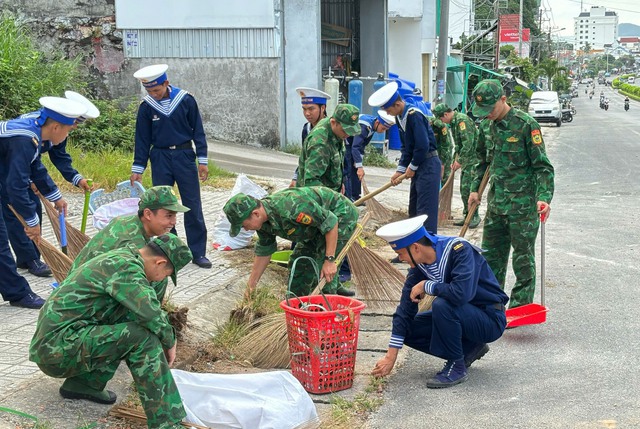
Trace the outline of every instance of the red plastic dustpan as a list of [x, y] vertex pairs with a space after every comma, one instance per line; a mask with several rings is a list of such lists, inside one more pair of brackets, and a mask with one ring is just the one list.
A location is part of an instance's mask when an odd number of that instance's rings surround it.
[[546, 322], [546, 314], [548, 310], [545, 306], [545, 224], [548, 213], [540, 216], [541, 224], [541, 304], [534, 303], [506, 310], [507, 328], [512, 328], [518, 326], [534, 324], [540, 324]]

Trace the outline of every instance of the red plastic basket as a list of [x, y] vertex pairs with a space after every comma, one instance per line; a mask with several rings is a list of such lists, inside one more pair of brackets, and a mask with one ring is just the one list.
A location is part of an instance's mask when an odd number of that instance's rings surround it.
[[363, 303], [354, 299], [337, 295], [312, 295], [281, 301], [280, 306], [285, 311], [292, 373], [308, 392], [317, 394], [334, 392], [350, 388], [353, 384], [360, 316], [360, 312], [367, 306]]

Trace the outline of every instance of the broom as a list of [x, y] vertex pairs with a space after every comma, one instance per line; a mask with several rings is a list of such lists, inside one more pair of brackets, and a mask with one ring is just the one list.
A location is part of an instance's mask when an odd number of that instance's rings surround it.
[[[452, 201], [454, 186], [454, 179], [456, 171], [453, 171], [449, 176], [444, 184], [441, 188], [439, 194], [439, 199], [438, 226], [445, 226], [449, 224], [451, 219], [451, 215]], [[457, 161], [457, 157], [456, 157], [454, 162]]]
[[[91, 238], [71, 225], [69, 222], [65, 221], [65, 224], [67, 233], [68, 255], [73, 261]], [[52, 228], [59, 242], [61, 242], [60, 220], [57, 209], [39, 192], [36, 193], [38, 195], [50, 221]]]
[[[252, 322], [247, 327], [249, 333], [242, 338], [234, 349], [234, 356], [243, 356], [257, 368], [288, 368], [290, 363], [286, 319], [285, 312], [278, 312], [267, 315]], [[357, 225], [349, 240], [336, 258], [336, 267], [340, 265], [348, 251], [362, 231], [364, 225], [369, 219], [369, 213], [363, 219], [362, 223]], [[318, 295], [327, 282], [324, 277], [310, 295]]]
[[[386, 190], [395, 185], [390, 181], [384, 185], [377, 189], [365, 195], [353, 203], [355, 206], [359, 206], [366, 201], [381, 193]], [[396, 179], [400, 181], [406, 179], [406, 173], [404, 173]]]
[[[34, 241], [40, 252], [44, 260], [50, 268], [55, 279], [59, 284], [66, 278], [73, 261], [45, 239], [41, 236], [38, 242]], [[9, 207], [16, 217], [25, 228], [27, 226], [24, 220], [15, 210], [10, 204]]]
[[[461, 230], [458, 237], [464, 237], [468, 229], [469, 224], [475, 212], [479, 206], [479, 203], [475, 203], [468, 207], [468, 212], [465, 221]], [[481, 182], [479, 186], [478, 193], [479, 197], [481, 198], [488, 182], [490, 175], [489, 171], [489, 167], [487, 167]]]
[[[384, 223], [388, 222], [391, 218], [392, 214], [390, 211], [374, 198], [372, 196], [367, 203], [367, 212], [371, 214], [372, 218], [380, 222]], [[364, 177], [361, 182], [363, 191], [366, 197], [369, 193], [369, 191], [364, 179]]]
[[[109, 415], [138, 423], [147, 424], [147, 418], [143, 410], [136, 409], [138, 408], [127, 407], [123, 405], [114, 405], [109, 412]], [[209, 429], [208, 427], [186, 422], [179, 422], [183, 427], [201, 429]]]

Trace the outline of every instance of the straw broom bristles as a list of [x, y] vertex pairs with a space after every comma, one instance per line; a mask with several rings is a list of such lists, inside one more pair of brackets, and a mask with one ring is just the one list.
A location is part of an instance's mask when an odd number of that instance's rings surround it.
[[[139, 423], [147, 423], [147, 418], [144, 411], [140, 410], [136, 408], [127, 407], [122, 405], [114, 405], [109, 412], [109, 415], [116, 417], [125, 419], [133, 421]], [[201, 429], [209, 429], [208, 427], [186, 422], [179, 422], [183, 427]]]
[[385, 309], [391, 306], [395, 306], [399, 301], [404, 281], [404, 275], [386, 260], [368, 248], [357, 245], [350, 248], [348, 254], [349, 262], [354, 283], [355, 283], [362, 299], [371, 309]]
[[[250, 362], [257, 368], [288, 368], [290, 363], [286, 317], [283, 312], [277, 312], [263, 317], [252, 322], [249, 326], [250, 332], [242, 338], [234, 349], [234, 355]], [[336, 266], [340, 266], [349, 249], [357, 239], [363, 229], [363, 225], [368, 222], [370, 215], [366, 214], [361, 223], [357, 225], [352, 235], [336, 259]], [[326, 279], [322, 278], [310, 295], [318, 295], [326, 283]]]
[[[392, 215], [391, 211], [385, 207], [379, 202], [374, 198], [372, 198], [367, 201], [366, 207], [368, 213], [371, 213], [372, 218], [380, 222], [387, 222], [391, 219]], [[370, 193], [366, 184], [364, 177], [361, 182], [362, 186], [363, 192], [366, 195]]]
[[[91, 238], [79, 230], [78, 230], [65, 220], [67, 235], [67, 247], [69, 256], [73, 261]], [[43, 197], [41, 193], [37, 192], [42, 204], [44, 207], [58, 242], [60, 242], [60, 226], [58, 212], [50, 202]]]
[[448, 225], [451, 221], [451, 217], [452, 201], [454, 186], [454, 179], [456, 171], [453, 171], [449, 176], [447, 180], [440, 190], [439, 195], [438, 225], [443, 226]]
[[[50, 268], [54, 277], [59, 284], [66, 278], [73, 261], [45, 239], [41, 236], [38, 242], [34, 242], [38, 248], [45, 262]], [[13, 207], [10, 204], [9, 207], [16, 217], [25, 228], [26, 224], [22, 216], [17, 213]]]

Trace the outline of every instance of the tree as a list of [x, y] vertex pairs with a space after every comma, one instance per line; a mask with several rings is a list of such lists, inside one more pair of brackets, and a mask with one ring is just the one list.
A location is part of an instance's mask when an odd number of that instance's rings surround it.
[[501, 47], [500, 48], [500, 58], [503, 59], [507, 59], [511, 54], [515, 52], [515, 46], [511, 45], [506, 45]]
[[[543, 75], [544, 75], [548, 78], [550, 83], [554, 84], [554, 79], [562, 72], [566, 72], [566, 68], [558, 65], [558, 61], [554, 59], [545, 59], [539, 63], [538, 67], [541, 71]], [[554, 88], [551, 86], [550, 90]]]

